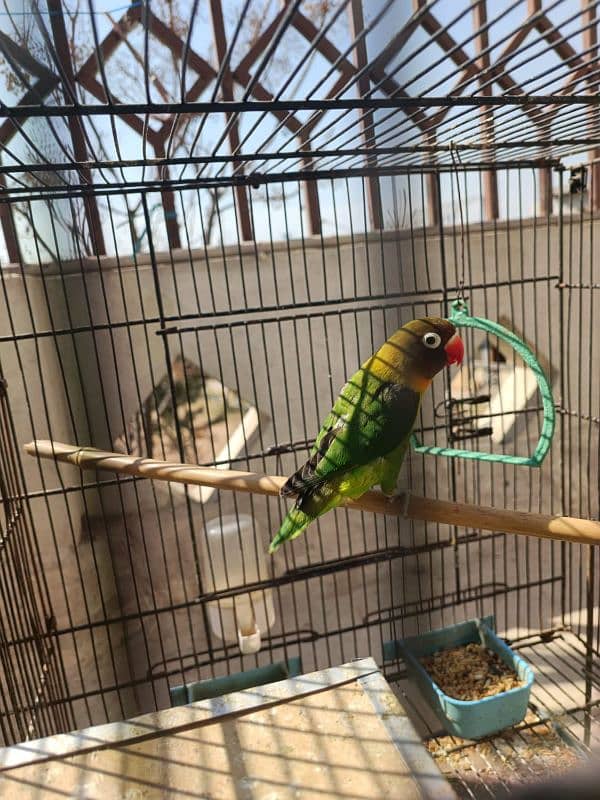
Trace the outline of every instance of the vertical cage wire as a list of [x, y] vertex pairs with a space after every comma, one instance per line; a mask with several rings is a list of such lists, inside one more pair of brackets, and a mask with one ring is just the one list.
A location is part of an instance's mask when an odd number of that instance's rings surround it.
[[[19, 440], [50, 437], [163, 458], [217, 464], [220, 455], [215, 426], [229, 439], [236, 424], [230, 410], [223, 413], [225, 393], [233, 392], [257, 410], [258, 428], [242, 432], [241, 450], [225, 463], [253, 470], [289, 474], [306, 455], [322, 419], [347, 376], [403, 321], [422, 314], [441, 314], [462, 289], [474, 313], [493, 318], [509, 315], [524, 337], [550, 359], [555, 381], [562, 372], [554, 357], [560, 308], [560, 225], [555, 217], [513, 218], [491, 223], [454, 218], [453, 227], [431, 228], [420, 215], [423, 177], [395, 184], [412, 212], [410, 227], [369, 233], [354, 229], [354, 197], [365, 197], [366, 183], [331, 182], [334, 235], [254, 243], [165, 251], [153, 249], [154, 236], [160, 237], [159, 218], [147, 222], [147, 251], [105, 262], [76, 259], [44, 268], [22, 264], [14, 271], [30, 311], [28, 326], [12, 318], [2, 340], [17, 388], [29, 397], [29, 409], [21, 409]], [[265, 597], [272, 592], [276, 621], [257, 656], [241, 656], [235, 642], [223, 642], [208, 622], [207, 607], [216, 603], [223, 630], [226, 599], [247, 596], [244, 580], [211, 593], [203, 584], [203, 571], [214, 579], [213, 556], [200, 546], [209, 519], [250, 512], [256, 524], [255, 557], [264, 549], [286, 508], [281, 500], [216, 494], [207, 502], [131, 477], [81, 475], [72, 469], [27, 461], [24, 465], [38, 538], [52, 546], [43, 548], [46, 573], [58, 576], [57, 630], [70, 676], [78, 675], [79, 689], [69, 693], [81, 725], [168, 704], [168, 687], [300, 655], [305, 670], [336, 663], [368, 651], [380, 658], [382, 642], [477, 615], [493, 613], [499, 629], [514, 639], [555, 628], [585, 594], [585, 576], [579, 548], [512, 536], [381, 518], [340, 509], [315, 523], [303, 538], [278, 554], [254, 588]], [[400, 483], [427, 495], [528, 510], [561, 510], [561, 487], [571, 473], [559, 468], [556, 449], [540, 470], [410, 455]], [[451, 390], [446, 377], [434, 384], [423, 408], [422, 435], [444, 444], [457, 422], [443, 410]], [[516, 416], [514, 437], [499, 446], [506, 452], [531, 448], [539, 433], [539, 410], [536, 399]], [[297, 202], [271, 206], [271, 231], [276, 218], [302, 229], [303, 199], [298, 185], [286, 184], [284, 193]], [[208, 449], [201, 455], [193, 382], [202, 374], [220, 386], [201, 385]], [[498, 174], [507, 197], [519, 197], [530, 187], [531, 169]], [[464, 196], [473, 178], [465, 173], [439, 185], [441, 201], [458, 209], [457, 192]], [[16, 288], [2, 271], [5, 298]], [[486, 412], [473, 410], [470, 423], [476, 427]], [[466, 448], [482, 445], [479, 437], [459, 441]], [[114, 237], [112, 197], [105, 197]], [[468, 351], [474, 353], [479, 341], [467, 336]], [[564, 244], [567, 265], [578, 263]], [[564, 227], [582, 225], [572, 213]], [[581, 616], [575, 625], [583, 632], [588, 622]], [[350, 234], [340, 226], [343, 219], [351, 220]], [[392, 676], [401, 664], [385, 665]], [[141, 197], [148, 210], [154, 198]]]
[[0, 599], [2, 624], [1, 629], [0, 724], [4, 743], [22, 741], [63, 731], [74, 725], [73, 709], [68, 695], [67, 678], [59, 644], [55, 633], [56, 623], [38, 542], [32, 522], [29, 500], [24, 492], [22, 471], [16, 446], [16, 434], [8, 397], [8, 384], [0, 369], [0, 570], [2, 577]]
[[[88, 4], [73, 26], [87, 26], [83, 63], [65, 45], [63, 4], [52, 0], [36, 22], [39, 41], [11, 44], [0, 25], [0, 56], [15, 86], [1, 127], [0, 359], [7, 389], [0, 398], [1, 627], [0, 728], [3, 744], [167, 707], [174, 687], [299, 657], [304, 672], [372, 654], [411, 710], [422, 734], [463, 795], [472, 798], [536, 775], [520, 754], [548, 720], [586, 752], [598, 743], [598, 556], [593, 548], [337, 509], [311, 525], [305, 535], [265, 561], [264, 553], [288, 506], [282, 499], [201, 492], [21, 457], [23, 442], [46, 438], [158, 458], [288, 475], [305, 460], [321, 422], [346, 379], [397, 326], [418, 315], [447, 315], [452, 301], [463, 294], [473, 314], [504, 322], [533, 346], [553, 384], [560, 421], [551, 453], [538, 471], [500, 464], [408, 455], [399, 486], [428, 496], [506, 508], [598, 518], [600, 493], [595, 271], [598, 202], [597, 115], [583, 96], [594, 91], [597, 62], [594, 4], [469, 4], [417, 3], [413, 10], [387, 0], [371, 8], [354, 0], [327, 4], [318, 26], [305, 2], [283, 4], [242, 51], [251, 1], [226, 18], [219, 3], [210, 3], [217, 62], [197, 38], [200, 16], [171, 31], [160, 4], [134, 4], [111, 21]], [[477, 754], [464, 742], [448, 742], [406, 685], [403, 663], [384, 659], [385, 642], [490, 613], [498, 629], [536, 668], [536, 684], [526, 725]], [[469, 330], [463, 392], [454, 372], [437, 378], [422, 407], [418, 433], [427, 442], [520, 455], [531, 451], [540, 433], [540, 398], [498, 388], [523, 365], [498, 342]], [[244, 606], [274, 610], [257, 654], [243, 654], [230, 623]], [[207, 528], [232, 517], [240, 524], [233, 543], [243, 555], [241, 573], [234, 577], [225, 543], [207, 546]], [[118, 64], [124, 41], [138, 51], [138, 89], [119, 102]], [[176, 88], [161, 87], [150, 70], [162, 50], [172, 55]], [[241, 521], [250, 515], [250, 540], [243, 540]], [[277, 67], [281, 52], [294, 63]]]

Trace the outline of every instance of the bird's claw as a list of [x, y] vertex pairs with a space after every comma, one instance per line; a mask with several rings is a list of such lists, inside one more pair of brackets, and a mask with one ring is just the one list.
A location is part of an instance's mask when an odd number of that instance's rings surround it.
[[410, 491], [406, 490], [395, 494], [386, 495], [386, 503], [394, 504], [401, 503], [401, 509], [400, 516], [407, 518], [408, 511], [408, 507], [410, 502]]
[[403, 518], [407, 518], [408, 514], [408, 509], [410, 501], [410, 492], [409, 490], [405, 490], [403, 494], [404, 496], [404, 500], [403, 504], [402, 513]]

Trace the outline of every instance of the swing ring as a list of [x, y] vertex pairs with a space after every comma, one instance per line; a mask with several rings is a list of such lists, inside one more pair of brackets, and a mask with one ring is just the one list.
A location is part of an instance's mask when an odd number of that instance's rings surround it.
[[453, 301], [451, 306], [452, 310], [449, 318], [451, 322], [452, 321], [459, 321], [463, 318], [468, 316], [469, 312], [467, 304], [463, 297], [459, 297]]
[[551, 385], [533, 351], [512, 331], [493, 321], [470, 316], [466, 302], [458, 297], [452, 304], [452, 311], [448, 319], [458, 327], [475, 328], [502, 339], [518, 354], [534, 374], [542, 400], [543, 408], [542, 426], [539, 439], [533, 454], [526, 456], [516, 456], [506, 454], [464, 450], [450, 447], [425, 446], [420, 443], [415, 434], [411, 434], [411, 443], [414, 450], [419, 453], [492, 462], [497, 462], [532, 467], [539, 467], [549, 451], [555, 428], [556, 409], [552, 393]]

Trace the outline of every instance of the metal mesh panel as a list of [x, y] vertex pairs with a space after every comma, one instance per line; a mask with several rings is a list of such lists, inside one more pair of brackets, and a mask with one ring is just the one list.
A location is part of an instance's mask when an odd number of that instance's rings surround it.
[[[588, 547], [336, 509], [267, 561], [263, 552], [285, 513], [284, 500], [178, 487], [21, 457], [23, 442], [48, 439], [161, 458], [286, 475], [303, 461], [344, 379], [399, 325], [420, 314], [446, 315], [454, 298], [463, 294], [473, 314], [503, 321], [535, 349], [553, 385], [560, 420], [552, 449], [541, 469], [410, 455], [400, 484], [426, 496], [506, 508], [598, 518], [600, 477], [596, 321], [598, 212], [595, 3], [472, 3], [364, 4], [353, 1], [320, 4], [287, 2], [254, 17], [258, 3], [194, 5], [175, 26], [165, 4], [138, 4], [104, 19], [90, 3], [83, 14], [58, 1], [30, 8], [11, 39], [0, 23], [2, 66], [12, 77], [10, 100], [2, 106], [0, 356], [13, 414], [2, 395], [0, 470], [3, 587], [1, 695], [4, 743], [165, 707], [174, 686], [300, 656], [304, 672], [368, 654], [383, 664], [383, 642], [471, 617], [493, 613], [499, 632], [530, 656], [542, 675], [534, 701], [536, 720], [567, 715], [570, 734], [588, 747], [596, 737], [593, 659], [598, 654], [598, 556]], [[435, 380], [418, 423], [424, 441], [522, 455], [532, 451], [541, 429], [538, 393], [498, 392], [503, 375], [521, 375], [519, 359], [477, 333], [465, 334], [469, 381], [500, 405], [464, 402], [453, 372]], [[254, 534], [241, 576], [214, 581], [229, 555], [206, 547], [206, 526], [229, 515], [251, 515]], [[225, 630], [247, 594], [274, 614], [259, 654], [245, 656]], [[403, 664], [385, 662], [386, 673], [403, 691]], [[208, 22], [214, 31], [214, 51], [198, 32]], [[433, 741], [440, 732], [423, 717], [422, 734]], [[81, 50], [63, 50], [68, 25]], [[467, 797], [476, 791], [460, 776], [456, 782]]]

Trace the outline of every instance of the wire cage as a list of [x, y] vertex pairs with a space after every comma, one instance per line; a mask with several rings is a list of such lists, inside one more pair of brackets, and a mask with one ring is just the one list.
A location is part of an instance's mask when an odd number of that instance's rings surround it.
[[[559, 770], [598, 744], [599, 581], [595, 548], [337, 509], [270, 558], [265, 549], [287, 509], [283, 500], [164, 484], [28, 458], [21, 445], [30, 440], [48, 439], [161, 459], [288, 475], [303, 461], [344, 380], [401, 324], [418, 315], [447, 315], [455, 298], [465, 297], [474, 313], [506, 324], [534, 349], [553, 385], [559, 422], [550, 454], [540, 468], [409, 455], [399, 485], [432, 497], [598, 519], [600, 492], [595, 263], [600, 205], [597, 2], [397, 2], [393, 0], [134, 2], [119, 9], [105, 3], [29, 0], [24, 11], [5, 3], [0, 16], [0, 78], [6, 85], [0, 109], [0, 400], [1, 606], [0, 728], [4, 745], [168, 706], [176, 687], [293, 660], [304, 672], [372, 654], [408, 705], [429, 748], [463, 797], [487, 796], [548, 770]], [[499, 633], [533, 665], [536, 676], [527, 719], [512, 732], [479, 745], [446, 737], [407, 687], [403, 662], [384, 657], [384, 642], [491, 613]], [[435, 381], [421, 412], [419, 435], [425, 443], [512, 454], [530, 452], [541, 432], [540, 398], [515, 353], [474, 331], [465, 335], [467, 365]], [[237, 622], [245, 614], [262, 615], [260, 650], [243, 653]]]

